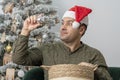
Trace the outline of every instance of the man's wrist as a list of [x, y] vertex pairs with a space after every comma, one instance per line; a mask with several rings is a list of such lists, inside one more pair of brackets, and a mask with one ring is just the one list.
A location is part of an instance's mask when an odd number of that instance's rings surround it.
[[20, 34], [20, 35], [29, 36], [30, 32], [31, 31], [26, 30], [22, 30]]

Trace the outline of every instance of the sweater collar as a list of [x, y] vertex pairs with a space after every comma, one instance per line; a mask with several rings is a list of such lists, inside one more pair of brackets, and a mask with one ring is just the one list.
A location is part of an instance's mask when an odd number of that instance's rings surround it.
[[80, 40], [81, 45], [75, 50], [71, 52], [69, 48], [65, 45], [64, 45], [63, 41], [62, 44], [64, 49], [68, 52], [73, 53], [79, 50], [80, 48], [81, 50], [84, 45], [85, 44], [81, 41]]

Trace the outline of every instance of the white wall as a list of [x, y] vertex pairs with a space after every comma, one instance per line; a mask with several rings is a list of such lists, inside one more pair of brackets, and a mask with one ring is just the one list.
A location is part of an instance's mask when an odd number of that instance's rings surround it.
[[[119, 64], [120, 58], [120, 29], [120, 5], [119, 7], [120, 0], [53, 0], [53, 4], [58, 10], [58, 15], [60, 15], [60, 19], [64, 12], [65, 11], [69, 9], [69, 8], [75, 5], [80, 5], [88, 7], [92, 9], [93, 10], [91, 14], [89, 16], [89, 24], [88, 29], [82, 40], [86, 43], [98, 49], [102, 52], [105, 57], [106, 61], [109, 66], [116, 66], [120, 67], [120, 62]], [[52, 28], [55, 29], [59, 29], [59, 25], [58, 27]]]

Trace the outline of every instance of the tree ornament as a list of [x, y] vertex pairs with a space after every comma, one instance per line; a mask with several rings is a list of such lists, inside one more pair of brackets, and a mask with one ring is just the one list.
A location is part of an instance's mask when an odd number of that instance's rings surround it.
[[0, 76], [0, 78], [1, 80], [5, 80], [4, 76]]
[[60, 22], [58, 18], [55, 18], [55, 22], [56, 24]]
[[29, 4], [29, 5], [34, 3], [35, 0], [27, 0], [27, 4]]
[[25, 0], [21, 0], [19, 1], [23, 4], [21, 5], [25, 5], [26, 3], [26, 1]]
[[24, 71], [22, 69], [18, 71], [18, 75], [21, 79], [25, 74]]
[[17, 28], [16, 23], [15, 17], [12, 22], [11, 29], [12, 32], [16, 33]]
[[3, 65], [5, 65], [11, 62], [12, 60], [12, 55], [7, 53], [5, 53], [3, 59]]
[[15, 69], [9, 68], [6, 70], [6, 80], [14, 80], [15, 73]]
[[12, 49], [12, 47], [9, 42], [5, 49], [6, 51], [6, 52], [10, 53]]
[[10, 3], [9, 1], [9, 3], [5, 5], [4, 12], [5, 13], [12, 13], [12, 9], [14, 8], [14, 3]]
[[3, 32], [1, 38], [1, 40], [0, 40], [2, 43], [6, 41], [6, 34], [7, 33]]
[[48, 34], [46, 33], [44, 34], [43, 34], [42, 38], [44, 39], [48, 37]]
[[48, 19], [47, 18], [42, 12], [41, 15], [40, 13], [37, 17], [37, 21], [42, 25], [39, 26], [44, 26]]
[[40, 46], [42, 43], [42, 33], [39, 34], [34, 36], [37, 42], [37, 46]]
[[30, 15], [30, 10], [27, 10], [26, 13], [27, 17], [31, 16]]

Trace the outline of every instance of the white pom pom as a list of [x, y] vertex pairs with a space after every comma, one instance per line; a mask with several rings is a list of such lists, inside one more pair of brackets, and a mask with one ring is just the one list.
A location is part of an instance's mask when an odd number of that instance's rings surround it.
[[72, 27], [76, 29], [80, 26], [80, 23], [75, 21], [72, 23]]
[[21, 77], [23, 77], [25, 73], [24, 72], [23, 70], [19, 70], [18, 72], [18, 76]]

